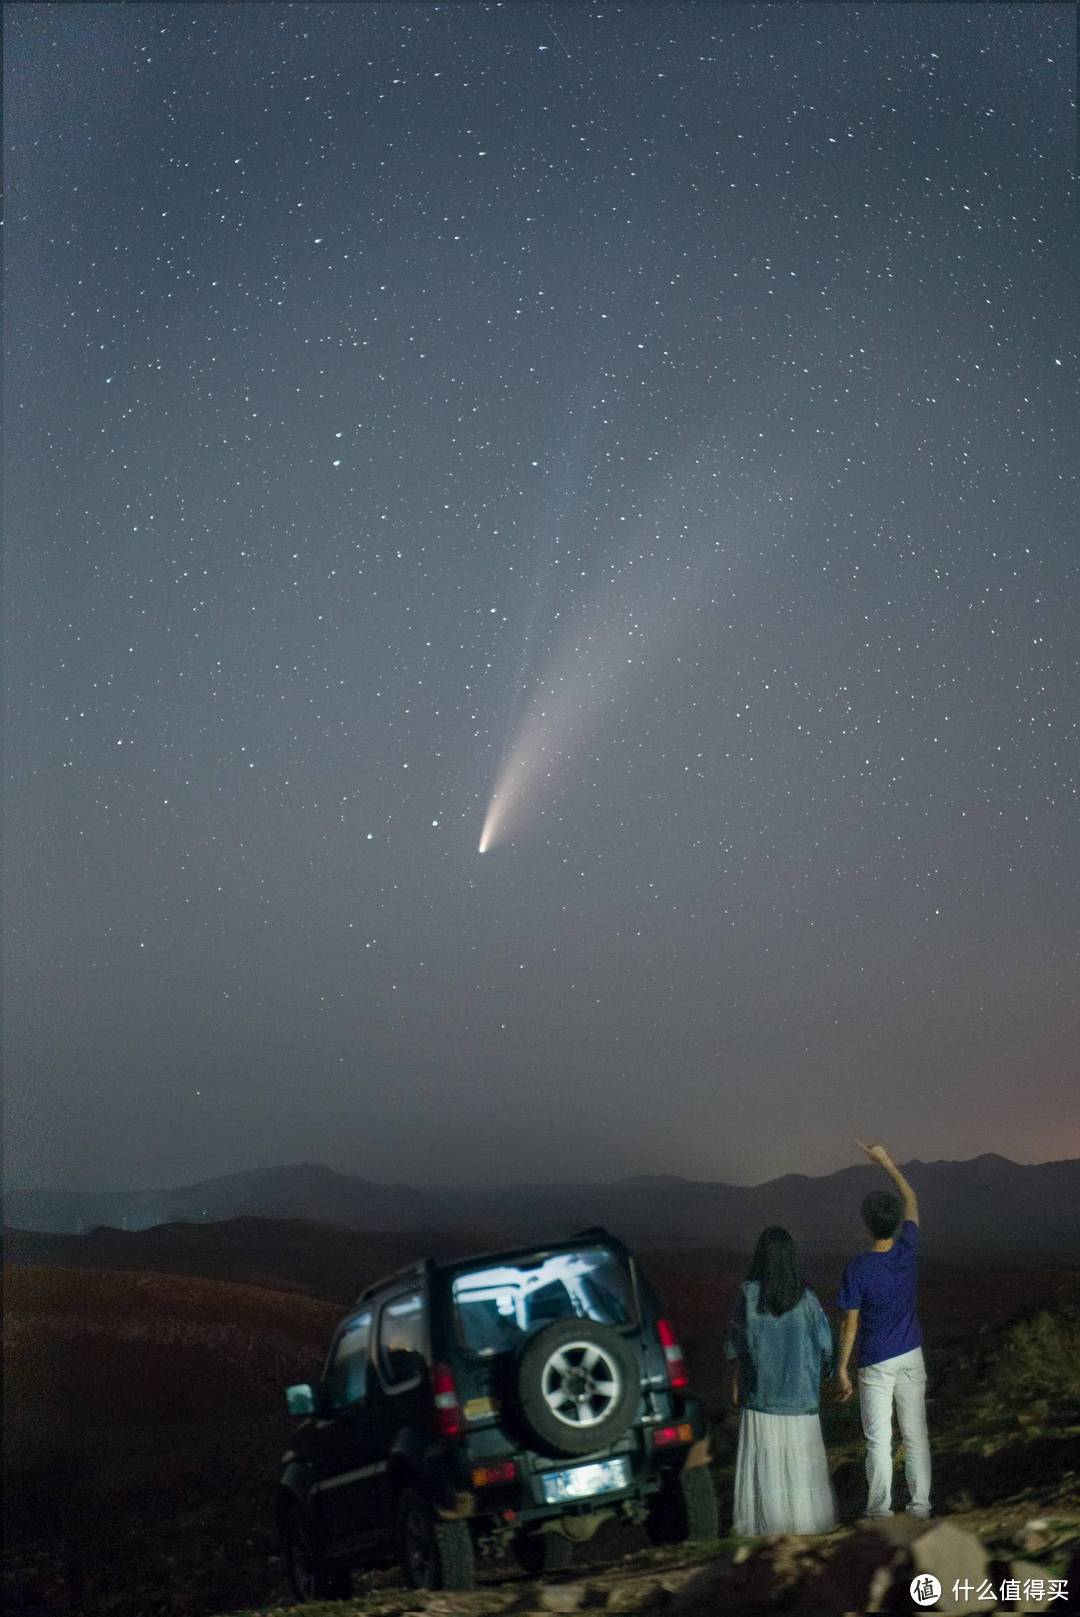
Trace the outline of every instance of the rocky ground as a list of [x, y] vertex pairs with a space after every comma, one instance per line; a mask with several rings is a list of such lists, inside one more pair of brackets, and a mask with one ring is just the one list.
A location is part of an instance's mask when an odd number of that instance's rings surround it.
[[[287, 1417], [237, 1407], [239, 1386], [274, 1394], [309, 1352], [305, 1337], [281, 1338], [275, 1302], [253, 1292], [249, 1324], [220, 1347], [217, 1294], [185, 1293], [184, 1331], [199, 1312], [201, 1334], [189, 1343], [154, 1295], [149, 1316], [167, 1340], [131, 1339], [131, 1316], [95, 1279], [95, 1306], [108, 1302], [113, 1334], [25, 1329], [29, 1358], [8, 1315], [9, 1362], [5, 1557], [0, 1599], [15, 1617], [209, 1617], [292, 1610], [271, 1522], [274, 1466], [291, 1430]], [[850, 1406], [825, 1405], [823, 1419], [843, 1527], [821, 1539], [727, 1540], [681, 1552], [648, 1550], [641, 1532], [605, 1528], [579, 1554], [573, 1571], [538, 1585], [504, 1569], [485, 1570], [477, 1593], [422, 1596], [405, 1590], [394, 1572], [356, 1576], [352, 1601], [305, 1608], [315, 1614], [431, 1612], [446, 1617], [562, 1610], [673, 1611], [696, 1617], [719, 1612], [822, 1614], [915, 1611], [907, 1587], [921, 1570], [938, 1575], [949, 1597], [954, 1579], [973, 1586], [968, 1601], [938, 1603], [937, 1610], [1075, 1610], [1080, 1604], [1080, 1310], [1036, 1308], [931, 1353], [936, 1521], [926, 1526], [898, 1518], [885, 1531], [857, 1525], [863, 1489], [857, 1417]], [[722, 1520], [729, 1520], [736, 1422], [704, 1362]], [[326, 1325], [315, 1306], [303, 1329], [321, 1343]], [[1050, 1599], [1052, 1578], [1069, 1580], [1072, 1600]], [[41, 1305], [51, 1321], [62, 1299], [49, 1290]], [[1011, 1577], [1018, 1598], [1002, 1606], [1000, 1591]], [[245, 1374], [234, 1386], [226, 1371], [239, 1362]], [[184, 1419], [164, 1420], [162, 1411], [183, 1409]], [[171, 1389], [183, 1382], [179, 1405]]]
[[[832, 1408], [825, 1416], [843, 1527], [821, 1539], [728, 1540], [672, 1552], [647, 1549], [639, 1532], [606, 1529], [580, 1551], [574, 1571], [537, 1584], [499, 1567], [484, 1571], [481, 1590], [424, 1596], [404, 1589], [396, 1571], [355, 1576], [353, 1600], [308, 1607], [314, 1617], [429, 1612], [435, 1617], [588, 1609], [618, 1612], [669, 1610], [696, 1617], [719, 1612], [821, 1614], [914, 1611], [906, 1590], [917, 1571], [930, 1570], [951, 1590], [952, 1579], [990, 1580], [998, 1593], [1005, 1579], [1044, 1580], [1043, 1603], [976, 1600], [937, 1606], [937, 1610], [1074, 1610], [1080, 1586], [1080, 1422], [1060, 1408], [1024, 1425], [984, 1385], [975, 1421], [972, 1402], [938, 1411], [935, 1453], [940, 1519], [925, 1525], [898, 1518], [884, 1531], [856, 1524], [862, 1491], [858, 1441], [849, 1411]], [[32, 1617], [204, 1617], [240, 1613], [271, 1617], [293, 1609], [271, 1530], [265, 1458], [288, 1429], [276, 1419], [169, 1435], [172, 1463], [167, 1463], [161, 1431], [132, 1432], [91, 1454], [57, 1456], [67, 1471], [67, 1499], [57, 1512], [55, 1472], [36, 1519], [45, 1532], [28, 1532], [8, 1550], [6, 1609]], [[722, 1513], [729, 1512], [733, 1420], [725, 1416], [714, 1426]], [[1051, 1578], [1068, 1578], [1075, 1602], [1047, 1601]]]
[[[1080, 1589], [1080, 1511], [1023, 1520], [1022, 1509], [918, 1523], [900, 1516], [887, 1523], [842, 1528], [820, 1539], [781, 1537], [695, 1546], [694, 1552], [644, 1550], [555, 1580], [495, 1584], [471, 1593], [425, 1594], [390, 1586], [378, 1575], [357, 1580], [353, 1599], [304, 1607], [314, 1617], [400, 1617], [406, 1613], [426, 1613], [433, 1617], [532, 1617], [539, 1613], [601, 1611], [626, 1614], [665, 1611], [685, 1617], [713, 1617], [717, 1613], [789, 1613], [796, 1617], [913, 1611], [911, 1580], [932, 1572], [944, 1589], [933, 1609], [946, 1612], [1076, 1611], [1080, 1601], [1055, 1595], [1057, 1587]], [[232, 1617], [282, 1617], [299, 1609], [287, 1603], [236, 1613]]]

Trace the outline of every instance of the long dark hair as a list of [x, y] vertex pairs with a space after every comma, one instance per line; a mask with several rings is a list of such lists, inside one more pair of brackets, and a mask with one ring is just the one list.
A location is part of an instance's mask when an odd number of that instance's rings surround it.
[[763, 1231], [757, 1242], [747, 1279], [759, 1283], [758, 1312], [768, 1312], [776, 1316], [786, 1313], [799, 1301], [805, 1290], [797, 1247], [790, 1233], [781, 1227], [771, 1226]]

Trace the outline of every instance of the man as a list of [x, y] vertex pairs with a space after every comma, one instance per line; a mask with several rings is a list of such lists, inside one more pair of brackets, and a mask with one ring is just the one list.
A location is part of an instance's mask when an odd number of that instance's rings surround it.
[[931, 1465], [925, 1413], [925, 1371], [921, 1330], [916, 1311], [918, 1269], [919, 1213], [915, 1193], [883, 1145], [858, 1143], [869, 1159], [883, 1168], [899, 1193], [872, 1192], [862, 1202], [862, 1215], [872, 1238], [870, 1249], [852, 1260], [845, 1271], [837, 1304], [845, 1313], [841, 1329], [837, 1377], [840, 1401], [850, 1400], [853, 1390], [848, 1365], [857, 1336], [859, 1345], [857, 1361], [861, 1420], [867, 1443], [868, 1518], [892, 1515], [892, 1413], [894, 1401], [905, 1454], [905, 1473], [910, 1496], [907, 1513], [920, 1518], [929, 1517]]

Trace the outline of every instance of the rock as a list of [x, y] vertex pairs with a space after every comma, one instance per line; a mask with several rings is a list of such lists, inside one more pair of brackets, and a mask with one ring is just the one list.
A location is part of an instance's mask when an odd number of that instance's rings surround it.
[[1048, 1522], [1041, 1518], [1028, 1521], [1016, 1536], [1017, 1543], [1028, 1553], [1034, 1553], [1046, 1548], [1052, 1540]]
[[936, 1608], [941, 1612], [986, 1611], [987, 1602], [970, 1599], [954, 1600], [952, 1593], [954, 1582], [959, 1582], [961, 1589], [967, 1581], [978, 1586], [987, 1576], [988, 1558], [982, 1543], [973, 1533], [965, 1531], [947, 1522], [931, 1522], [911, 1543], [912, 1564], [917, 1572], [931, 1573], [942, 1583], [943, 1591]]
[[432, 1593], [421, 1596], [423, 1611], [431, 1617], [486, 1617], [490, 1614], [501, 1610], [506, 1601], [499, 1599], [499, 1590], [486, 1590], [474, 1593], [464, 1593], [459, 1591]]
[[579, 1611], [585, 1605], [586, 1589], [583, 1584], [557, 1584], [540, 1587], [533, 1598], [536, 1606], [542, 1611], [562, 1613]]
[[661, 1583], [654, 1580], [634, 1580], [612, 1587], [607, 1593], [605, 1609], [610, 1612], [626, 1613], [648, 1612], [667, 1608], [671, 1605], [673, 1596]]
[[[943, 1587], [935, 1611], [957, 1613], [993, 1610], [993, 1605], [962, 1594], [966, 1582], [975, 1590], [987, 1575], [988, 1559], [978, 1538], [948, 1523], [927, 1523], [902, 1515], [859, 1528], [820, 1569], [804, 1580], [789, 1608], [803, 1617], [817, 1617], [821, 1613], [872, 1613], [913, 1610], [908, 1589], [913, 1578], [925, 1572], [934, 1575]], [[960, 1598], [954, 1599], [952, 1592], [954, 1581], [960, 1584]]]

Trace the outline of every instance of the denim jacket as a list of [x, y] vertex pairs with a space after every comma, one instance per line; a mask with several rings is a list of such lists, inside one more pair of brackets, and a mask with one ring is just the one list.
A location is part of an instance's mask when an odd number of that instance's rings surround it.
[[820, 1302], [809, 1286], [792, 1309], [780, 1316], [758, 1311], [758, 1282], [743, 1282], [723, 1348], [727, 1357], [740, 1361], [739, 1402], [742, 1407], [766, 1413], [794, 1415], [814, 1414], [818, 1411], [822, 1370], [831, 1371], [834, 1352], [832, 1330]]

